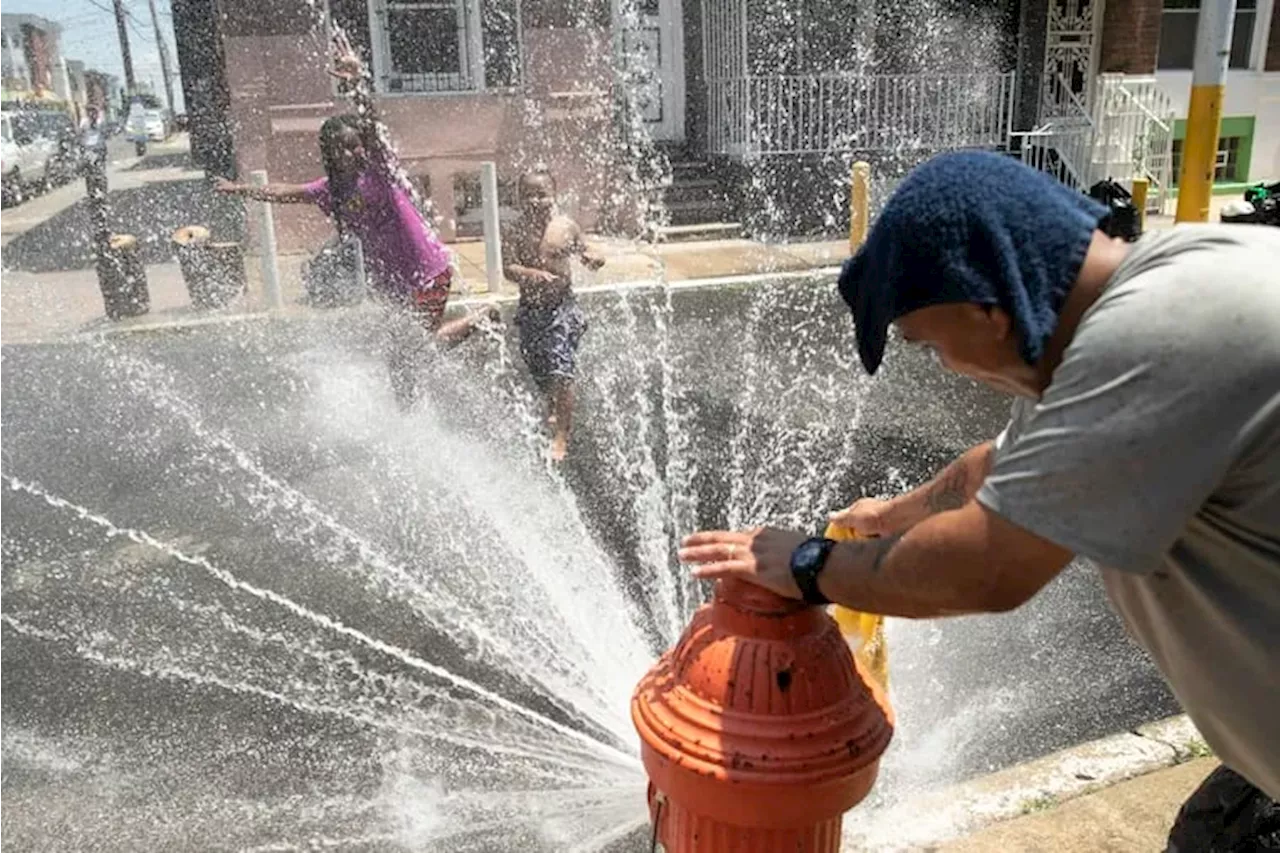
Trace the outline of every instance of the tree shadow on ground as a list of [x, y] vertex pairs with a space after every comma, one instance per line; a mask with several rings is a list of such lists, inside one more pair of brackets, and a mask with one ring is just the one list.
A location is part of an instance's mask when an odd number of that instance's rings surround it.
[[129, 167], [126, 171], [135, 172], [172, 168], [179, 168], [187, 170], [193, 170], [197, 168], [189, 151], [181, 151], [169, 153], [145, 155], [139, 162]]
[[[241, 242], [245, 237], [244, 204], [238, 199], [217, 195], [206, 180], [160, 181], [140, 187], [113, 191], [109, 195], [109, 222], [113, 233], [132, 234], [138, 239], [144, 264], [171, 262], [174, 258], [171, 234], [179, 227], [196, 223], [210, 228], [215, 240]], [[17, 236], [5, 246], [3, 269], [39, 273], [85, 269], [93, 266], [89, 210], [84, 198], [44, 222]]]

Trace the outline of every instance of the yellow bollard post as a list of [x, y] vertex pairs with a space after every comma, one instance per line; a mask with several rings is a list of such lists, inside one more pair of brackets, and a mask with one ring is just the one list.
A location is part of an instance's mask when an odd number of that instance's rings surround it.
[[1191, 90], [1178, 191], [1175, 222], [1207, 222], [1218, 146], [1218, 136], [1236, 5], [1235, 0], [1203, 0], [1200, 5]]
[[1141, 232], [1145, 231], [1148, 192], [1149, 186], [1149, 180], [1145, 178], [1135, 178], [1132, 182], [1131, 192], [1132, 202], [1138, 213], [1139, 230]]
[[849, 240], [851, 253], [855, 253], [866, 239], [869, 223], [869, 199], [870, 165], [862, 160], [852, 164], [851, 177], [851, 207]]

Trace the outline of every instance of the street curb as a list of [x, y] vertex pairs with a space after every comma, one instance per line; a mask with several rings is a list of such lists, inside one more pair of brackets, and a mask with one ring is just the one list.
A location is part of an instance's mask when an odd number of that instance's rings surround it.
[[1063, 802], [1209, 753], [1197, 729], [1184, 714], [1140, 726], [1135, 730], [1092, 741], [889, 806], [860, 821], [857, 809], [847, 815], [842, 849], [851, 853], [863, 850], [921, 851], [973, 833], [995, 823], [1054, 807]]

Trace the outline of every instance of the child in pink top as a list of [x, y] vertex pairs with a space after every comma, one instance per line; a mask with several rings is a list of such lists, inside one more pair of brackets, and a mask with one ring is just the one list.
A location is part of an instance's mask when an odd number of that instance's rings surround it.
[[[450, 254], [429, 227], [399, 178], [393, 154], [378, 138], [372, 99], [362, 82], [363, 66], [342, 36], [335, 39], [337, 54], [333, 75], [350, 85], [361, 115], [347, 114], [326, 119], [318, 136], [325, 176], [304, 185], [273, 184], [261, 187], [235, 184], [219, 178], [217, 190], [263, 201], [287, 203], [306, 202], [314, 203], [332, 219], [339, 234], [360, 238], [370, 284], [383, 302], [414, 319], [440, 343], [455, 344], [469, 335], [482, 318], [477, 314], [442, 323], [451, 284]], [[406, 409], [419, 397], [417, 374], [423, 347], [411, 335], [397, 334], [388, 352], [393, 384], [400, 405]]]
[[[449, 252], [427, 226], [406, 190], [395, 182], [393, 165], [378, 147], [366, 152], [356, 115], [346, 115], [328, 119], [321, 128], [320, 139], [322, 154], [326, 162], [326, 176], [302, 186], [305, 197], [333, 219], [339, 231], [360, 238], [371, 283], [380, 294], [396, 303], [425, 304], [442, 313], [447, 300], [450, 266]], [[347, 152], [364, 165], [349, 170], [344, 162]]]

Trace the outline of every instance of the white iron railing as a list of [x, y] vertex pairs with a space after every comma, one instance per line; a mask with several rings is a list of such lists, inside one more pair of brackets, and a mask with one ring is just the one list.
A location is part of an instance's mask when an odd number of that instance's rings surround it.
[[939, 75], [830, 75], [746, 76], [709, 80], [708, 145], [712, 153], [739, 157], [784, 154], [905, 149], [941, 150], [964, 147], [997, 147], [1007, 144], [1012, 119], [1014, 75], [1010, 73]]
[[1068, 185], [1086, 192], [1097, 181], [1109, 178], [1126, 185], [1139, 178], [1149, 180], [1148, 209], [1161, 210], [1171, 185], [1172, 149], [1175, 111], [1171, 101], [1158, 86], [1154, 78], [1107, 74], [1099, 77], [1094, 94], [1092, 111], [1088, 111], [1063, 79], [1045, 88], [1058, 93], [1059, 114], [1047, 119], [1043, 125], [1031, 131], [1011, 134], [1010, 142], [1025, 163], [1049, 173]]
[[1095, 132], [1092, 123], [1078, 119], [1055, 119], [1034, 130], [1010, 134], [1012, 143], [1024, 163], [1056, 178], [1068, 186], [1086, 193], [1096, 180], [1092, 171], [1091, 152], [1094, 144]]
[[1046, 82], [1044, 91], [1052, 94], [1057, 108], [1055, 114], [1034, 130], [1010, 134], [1010, 145], [1017, 150], [1023, 162], [1037, 169], [1049, 173], [1068, 186], [1087, 192], [1097, 178], [1094, 166], [1094, 148], [1096, 140], [1096, 127], [1093, 118], [1065, 79], [1058, 75], [1056, 80]]
[[1095, 123], [1098, 130], [1093, 158], [1099, 174], [1125, 183], [1143, 177], [1151, 183], [1147, 204], [1153, 209], [1160, 209], [1168, 195], [1172, 182], [1172, 148], [1176, 111], [1171, 100], [1157, 84], [1154, 77], [1136, 77], [1106, 73], [1099, 78], [1095, 100]]

